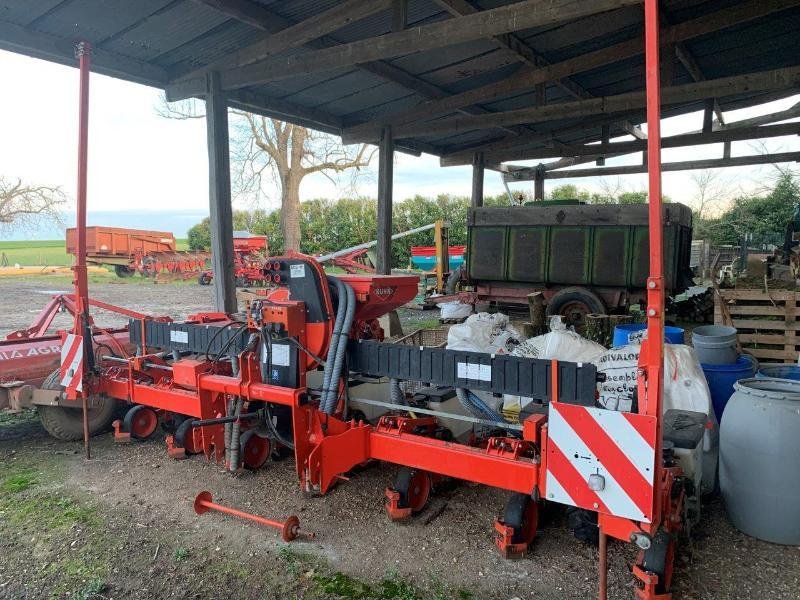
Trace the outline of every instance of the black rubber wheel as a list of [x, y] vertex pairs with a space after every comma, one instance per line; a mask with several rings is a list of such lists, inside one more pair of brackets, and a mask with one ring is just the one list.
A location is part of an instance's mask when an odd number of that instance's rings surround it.
[[580, 329], [584, 324], [585, 316], [592, 313], [605, 314], [607, 310], [602, 300], [589, 289], [581, 287], [567, 287], [556, 293], [546, 306], [546, 316], [562, 315], [567, 326], [573, 326]]
[[674, 556], [674, 540], [672, 536], [662, 528], [660, 528], [653, 539], [650, 547], [644, 553], [641, 566], [646, 570], [656, 574], [659, 579], [656, 589], [656, 593], [660, 594], [664, 594], [668, 592], [670, 587], [672, 575]]
[[411, 508], [413, 514], [422, 510], [428, 501], [432, 487], [429, 473], [407, 467], [402, 467], [397, 475], [393, 488], [400, 495], [399, 504], [400, 508]]
[[200, 286], [201, 285], [206, 286], [211, 284], [212, 278], [208, 273], [201, 273], [198, 278], [198, 282]]
[[193, 418], [187, 418], [177, 428], [174, 435], [174, 442], [177, 447], [183, 448], [187, 455], [199, 453], [199, 450], [195, 448], [193, 438], [190, 434], [191, 433]]
[[503, 519], [504, 524], [513, 528], [515, 530], [511, 541], [515, 544], [525, 543], [530, 544], [535, 536], [536, 531], [538, 524], [538, 505], [528, 494], [518, 493], [514, 493], [509, 499], [505, 507]]
[[135, 274], [136, 270], [124, 265], [115, 265], [114, 268], [116, 275], [121, 278], [127, 278], [131, 277]]
[[124, 431], [128, 432], [132, 438], [142, 440], [149, 438], [155, 432], [158, 427], [158, 415], [152, 408], [142, 405], [136, 405], [127, 411], [123, 420], [123, 425]]
[[[54, 438], [65, 441], [75, 441], [83, 438], [83, 414], [81, 408], [72, 408], [56, 406], [38, 406], [37, 410], [42, 424], [46, 431]], [[88, 411], [89, 433], [93, 436], [109, 428], [111, 423], [114, 418], [117, 405], [116, 400], [106, 397], [99, 397]], [[57, 369], [46, 378], [42, 385], [42, 389], [55, 390], [64, 390], [60, 383], [60, 370]]]
[[568, 527], [572, 530], [576, 538], [585, 543], [595, 546], [599, 545], [599, 531], [597, 523], [597, 515], [595, 512], [576, 507], [567, 507], [566, 511], [567, 523]]

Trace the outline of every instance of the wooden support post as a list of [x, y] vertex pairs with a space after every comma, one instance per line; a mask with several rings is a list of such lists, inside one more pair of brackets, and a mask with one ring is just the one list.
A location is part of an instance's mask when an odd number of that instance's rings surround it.
[[228, 116], [226, 99], [222, 91], [219, 72], [210, 72], [208, 76], [208, 92], [206, 99], [207, 144], [209, 163], [209, 192], [211, 231], [211, 259], [214, 276], [213, 285], [216, 310], [231, 313], [237, 312], [237, 302], [234, 276], [232, 215], [230, 173]]
[[449, 259], [449, 228], [446, 222], [440, 219], [435, 222], [435, 227], [434, 231], [435, 237], [436, 261], [436, 291], [441, 294], [445, 293], [447, 278], [450, 272]]
[[545, 194], [545, 188], [544, 184], [545, 176], [545, 171], [541, 165], [537, 167], [534, 175], [534, 200], [544, 200]]
[[705, 133], [711, 133], [713, 128], [714, 106], [714, 99], [710, 99], [706, 101], [706, 105], [704, 110], [702, 132]]
[[472, 181], [471, 204], [473, 208], [483, 207], [484, 189], [484, 182], [485, 168], [484, 155], [480, 152], [476, 152], [473, 157], [472, 172]]
[[[605, 124], [601, 126], [601, 140], [603, 144], [608, 144], [610, 141], [610, 124]], [[605, 166], [606, 162], [606, 156], [602, 156], [597, 158], [596, 162], [596, 166]]]
[[391, 127], [383, 127], [379, 149], [378, 198], [377, 221], [376, 273], [387, 275], [391, 273], [391, 250], [392, 220], [393, 168], [394, 146]]

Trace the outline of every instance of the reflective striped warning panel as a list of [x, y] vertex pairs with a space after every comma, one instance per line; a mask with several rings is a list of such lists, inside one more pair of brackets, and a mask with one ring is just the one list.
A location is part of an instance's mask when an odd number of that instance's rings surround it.
[[546, 490], [547, 500], [643, 522], [652, 522], [656, 428], [656, 419], [650, 416], [561, 403], [551, 403], [549, 409]]
[[82, 391], [82, 378], [84, 354], [83, 345], [83, 338], [74, 334], [68, 334], [65, 338], [62, 347], [61, 353], [60, 376], [60, 384], [68, 390]]

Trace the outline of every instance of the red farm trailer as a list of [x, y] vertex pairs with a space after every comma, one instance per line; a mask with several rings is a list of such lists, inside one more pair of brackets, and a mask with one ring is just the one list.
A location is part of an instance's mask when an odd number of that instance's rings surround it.
[[[86, 227], [87, 263], [113, 266], [118, 277], [129, 277], [138, 272], [143, 276], [152, 277], [165, 273], [177, 276], [196, 273], [205, 267], [210, 254], [203, 252], [178, 251], [174, 234], [165, 232], [98, 226]], [[77, 228], [67, 228], [66, 245], [67, 253], [75, 255], [77, 247]]]

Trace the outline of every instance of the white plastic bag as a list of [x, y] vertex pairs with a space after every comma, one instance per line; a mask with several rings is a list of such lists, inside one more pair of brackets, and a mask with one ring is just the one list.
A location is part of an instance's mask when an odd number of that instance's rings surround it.
[[439, 304], [441, 319], [460, 319], [468, 317], [472, 314], [472, 305], [462, 303], [458, 301], [453, 302], [444, 302]]
[[509, 318], [503, 314], [478, 313], [469, 317], [464, 323], [451, 326], [448, 332], [447, 348], [450, 349], [500, 354], [510, 353], [519, 343], [520, 335], [516, 328], [510, 325]]

